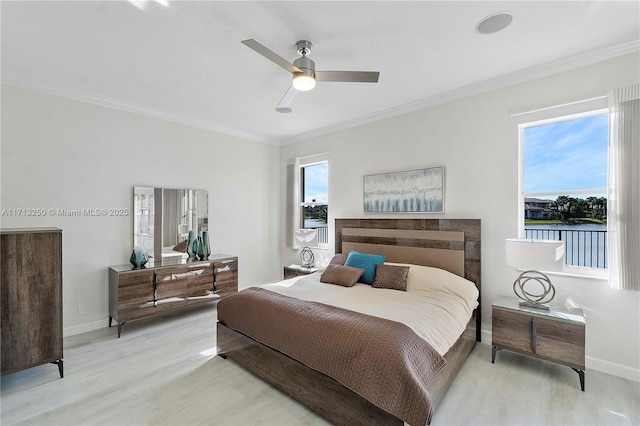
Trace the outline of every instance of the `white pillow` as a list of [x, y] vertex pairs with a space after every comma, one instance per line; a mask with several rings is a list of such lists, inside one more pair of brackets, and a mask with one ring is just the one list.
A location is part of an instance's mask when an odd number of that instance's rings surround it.
[[407, 282], [407, 292], [438, 291], [456, 295], [464, 299], [472, 311], [478, 305], [477, 301], [479, 293], [477, 288], [473, 282], [443, 269], [432, 267], [412, 264], [392, 263], [387, 263], [391, 265], [410, 266]]

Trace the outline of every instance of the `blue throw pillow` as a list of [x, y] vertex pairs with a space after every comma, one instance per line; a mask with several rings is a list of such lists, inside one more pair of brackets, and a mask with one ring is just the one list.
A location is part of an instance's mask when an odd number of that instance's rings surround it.
[[383, 264], [385, 260], [385, 256], [381, 255], [375, 255], [362, 253], [352, 250], [349, 254], [345, 263], [346, 266], [364, 269], [364, 272], [358, 282], [372, 285], [375, 277], [376, 267], [377, 264]]

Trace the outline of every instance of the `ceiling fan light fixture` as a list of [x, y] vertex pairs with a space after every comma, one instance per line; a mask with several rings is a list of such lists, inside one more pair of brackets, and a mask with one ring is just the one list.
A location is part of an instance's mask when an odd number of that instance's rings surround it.
[[296, 73], [294, 75], [292, 84], [295, 89], [299, 91], [309, 91], [315, 88], [316, 82], [314, 77], [307, 75], [303, 73]]

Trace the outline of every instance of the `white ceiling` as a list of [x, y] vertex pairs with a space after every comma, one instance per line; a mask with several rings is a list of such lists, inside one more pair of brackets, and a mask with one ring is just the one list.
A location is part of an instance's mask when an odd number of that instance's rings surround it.
[[[640, 1], [426, 1], [326, 2], [196, 1], [154, 0], [126, 1], [52, 2], [1, 1], [2, 82], [160, 117], [255, 140], [276, 143], [296, 140], [430, 105], [448, 99], [493, 88], [638, 50], [640, 37]], [[292, 103], [293, 113], [277, 113], [274, 108], [291, 83], [291, 75], [239, 42], [252, 37], [289, 60], [298, 58], [294, 45], [298, 39], [308, 39], [314, 44], [311, 56], [318, 70], [348, 70], [381, 71], [379, 84], [320, 82], [314, 91], [298, 94]], [[505, 9], [514, 15], [513, 23], [502, 32], [483, 36], [474, 30], [479, 19]]]

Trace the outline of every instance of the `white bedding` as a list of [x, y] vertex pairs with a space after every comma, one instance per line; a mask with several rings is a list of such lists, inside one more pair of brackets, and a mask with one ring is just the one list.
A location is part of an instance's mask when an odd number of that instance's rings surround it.
[[260, 286], [284, 295], [331, 305], [358, 312], [404, 323], [430, 344], [442, 355], [446, 353], [464, 331], [473, 311], [477, 305], [478, 291], [475, 285], [470, 281], [441, 269], [415, 265], [406, 265], [410, 267], [407, 283], [407, 291], [374, 288], [369, 285], [357, 283], [352, 288], [320, 282], [321, 272]]

